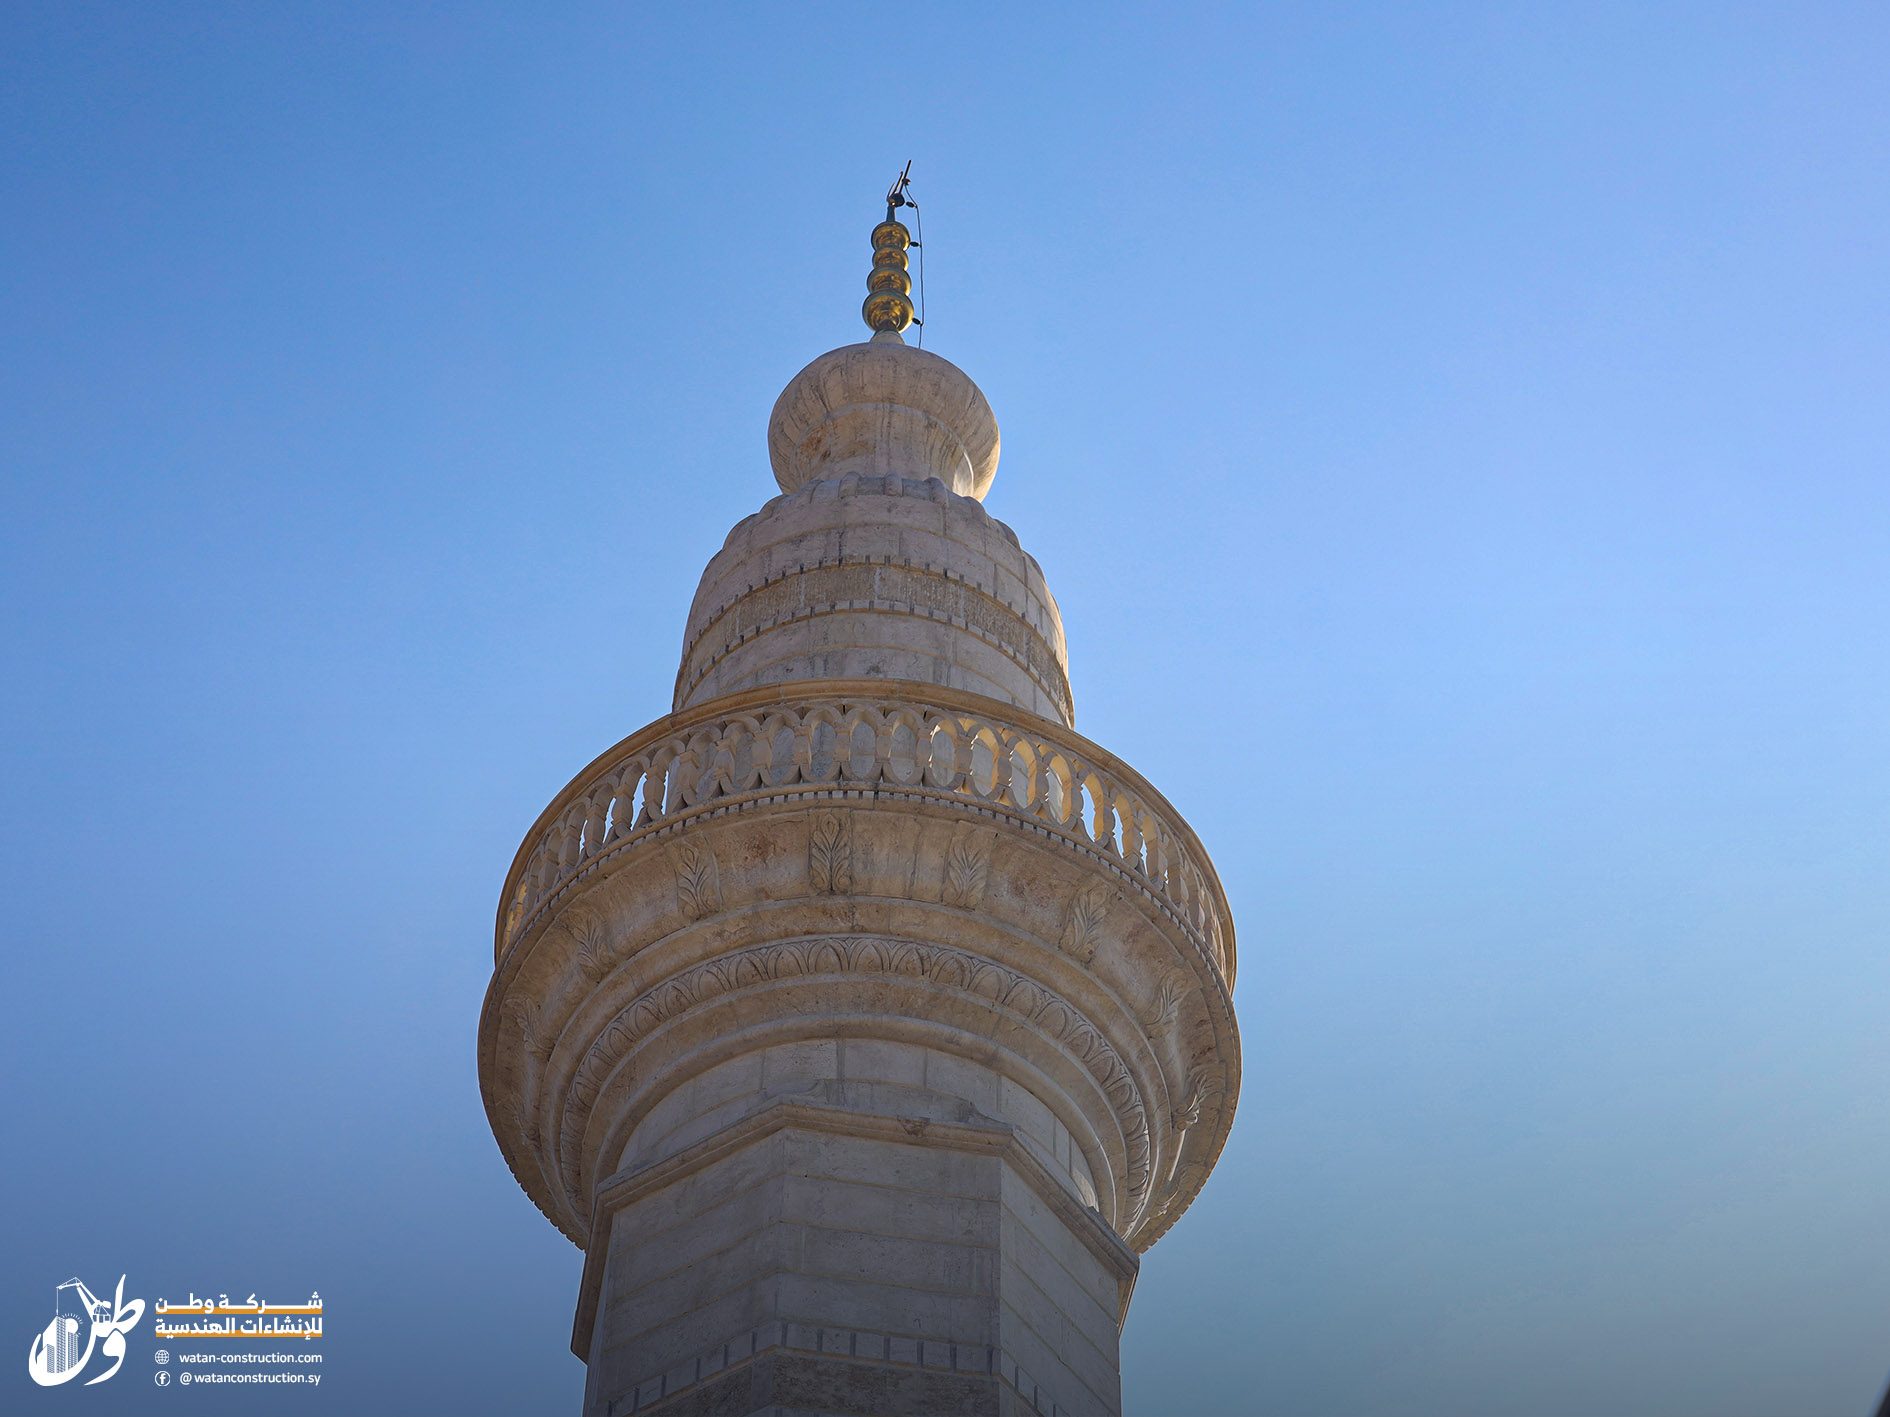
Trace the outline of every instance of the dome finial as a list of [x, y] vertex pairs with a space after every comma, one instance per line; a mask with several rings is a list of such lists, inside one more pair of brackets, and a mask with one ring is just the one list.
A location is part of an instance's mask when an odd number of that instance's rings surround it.
[[867, 281], [868, 294], [862, 308], [862, 318], [878, 339], [883, 335], [903, 344], [899, 334], [915, 322], [915, 311], [910, 295], [912, 284], [908, 271], [907, 249], [913, 245], [910, 230], [893, 215], [899, 207], [908, 206], [917, 212], [917, 204], [908, 196], [910, 159], [887, 192], [886, 219], [874, 228], [871, 237], [873, 251], [872, 266]]

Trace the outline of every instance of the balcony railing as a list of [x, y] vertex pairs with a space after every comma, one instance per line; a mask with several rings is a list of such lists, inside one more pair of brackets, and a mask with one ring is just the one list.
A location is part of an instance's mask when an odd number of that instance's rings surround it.
[[554, 800], [525, 839], [506, 882], [498, 924], [497, 955], [530, 928], [566, 885], [601, 861], [680, 819], [747, 799], [851, 790], [891, 790], [980, 807], [1045, 829], [1117, 866], [1183, 928], [1231, 990], [1235, 971], [1233, 935], [1224, 896], [1206, 854], [1179, 814], [1133, 770], [1070, 730], [986, 699], [926, 685], [903, 697], [891, 682], [843, 683], [829, 682], [781, 685], [725, 697], [655, 722], [597, 759]]

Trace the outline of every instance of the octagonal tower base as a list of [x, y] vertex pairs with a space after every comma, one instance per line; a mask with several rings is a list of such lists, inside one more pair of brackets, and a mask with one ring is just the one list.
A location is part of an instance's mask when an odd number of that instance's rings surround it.
[[667, 1157], [626, 1169], [600, 1186], [573, 1347], [589, 1362], [588, 1417], [780, 1414], [1119, 1414], [1119, 1332], [1139, 1260], [1078, 1195], [1070, 1174], [1071, 1138], [1040, 1104], [998, 1074], [961, 1057], [910, 1044], [847, 1039], [776, 1046], [699, 1076], [669, 1103]]

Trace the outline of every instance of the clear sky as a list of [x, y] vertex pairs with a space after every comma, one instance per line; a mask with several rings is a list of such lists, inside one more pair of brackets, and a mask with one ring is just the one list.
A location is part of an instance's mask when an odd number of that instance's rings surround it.
[[[583, 1372], [566, 1348], [581, 1262], [507, 1175], [479, 1106], [473, 1044], [502, 876], [535, 813], [592, 755], [667, 709], [688, 598], [728, 527], [773, 494], [762, 434], [775, 392], [816, 353], [854, 339], [875, 200], [908, 156], [925, 217], [930, 347], [978, 379], [1003, 422], [1005, 454], [989, 504], [1043, 564], [1067, 621], [1079, 727], [1157, 782], [1214, 852], [1238, 921], [1246, 1081], [1234, 1136], [1202, 1199], [1145, 1261], [1122, 1351], [1133, 1417], [1850, 1417], [1870, 1411], [1890, 1373], [1890, 82], [1890, 14], [1881, 5], [1358, 7], [8, 5], [0, 25], [0, 572], [7, 928], [0, 1406], [9, 1410], [575, 1413]], [[324, 1388], [220, 1400], [154, 1388], [147, 1326], [118, 1379], [80, 1395], [31, 1389], [19, 1361], [69, 1273], [108, 1288], [122, 1270], [133, 1294], [320, 1288], [332, 1314]]]

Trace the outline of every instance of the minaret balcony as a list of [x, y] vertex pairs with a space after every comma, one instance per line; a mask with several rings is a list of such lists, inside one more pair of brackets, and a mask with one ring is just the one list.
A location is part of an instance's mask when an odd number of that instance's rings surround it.
[[[544, 810], [512, 864], [497, 925], [495, 976], [480, 1029], [481, 1073], [493, 1126], [515, 1175], [544, 1212], [581, 1246], [590, 1244], [594, 1202], [612, 1179], [687, 1148], [695, 1134], [667, 1122], [670, 1095], [745, 1055], [807, 1042], [899, 1040], [923, 1055], [967, 1060], [1035, 1101], [979, 1105], [1018, 1124], [1044, 1165], [1137, 1252], [1152, 1244], [1187, 1207], [1215, 1161], [1233, 1115], [1239, 1063], [1231, 996], [1236, 957], [1229, 909], [1208, 857], [1179, 813], [1135, 771], [1069, 729], [1002, 702], [929, 684], [859, 680], [801, 682], [735, 693], [656, 721], [595, 760]], [[689, 1126], [724, 1126], [730, 1119], [692, 1097]]]

